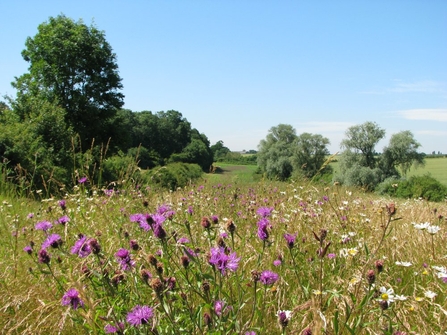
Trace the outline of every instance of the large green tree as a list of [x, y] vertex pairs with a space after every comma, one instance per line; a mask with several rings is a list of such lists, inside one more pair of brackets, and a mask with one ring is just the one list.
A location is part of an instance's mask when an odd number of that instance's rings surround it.
[[[293, 150], [292, 163], [294, 167], [294, 171], [299, 171], [300, 174], [307, 178], [311, 178], [317, 174], [322, 169], [327, 157], [330, 153], [326, 146], [330, 144], [330, 140], [319, 134], [303, 133], [297, 137], [293, 146]], [[325, 168], [329, 169], [329, 165]]]
[[279, 125], [271, 128], [265, 139], [261, 140], [258, 146], [258, 154], [257, 159], [258, 165], [262, 172], [266, 173], [267, 177], [272, 179], [276, 178], [280, 180], [285, 180], [291, 176], [293, 169], [291, 158], [293, 154], [293, 144], [296, 138], [296, 130], [291, 125], [285, 124], [279, 124]]
[[366, 122], [362, 124], [349, 127], [345, 134], [346, 138], [341, 143], [341, 147], [349, 151], [360, 154], [361, 161], [360, 164], [372, 169], [376, 167], [376, 157], [375, 147], [380, 140], [385, 136], [385, 130], [381, 128], [374, 122]]
[[19, 106], [26, 106], [30, 96], [37, 97], [59, 105], [66, 111], [65, 119], [74, 132], [80, 135], [82, 145], [87, 148], [95, 138], [96, 142], [104, 142], [108, 140], [106, 124], [123, 104], [123, 94], [119, 92], [122, 88], [115, 55], [105, 38], [105, 34], [94, 26], [87, 26], [81, 21], [77, 22], [63, 15], [59, 15], [48, 20], [38, 26], [38, 32], [33, 38], [28, 37], [25, 44], [26, 48], [22, 52], [22, 56], [29, 64], [29, 72], [17, 78], [12, 84], [17, 90], [17, 111], [20, 117], [24, 119], [26, 110]]
[[392, 135], [390, 140], [388, 146], [384, 148], [381, 158], [381, 163], [382, 167], [387, 174], [388, 175], [399, 175], [401, 172], [405, 177], [411, 166], [414, 166], [424, 165], [424, 154], [417, 151], [421, 145], [414, 137], [411, 131], [406, 130]]

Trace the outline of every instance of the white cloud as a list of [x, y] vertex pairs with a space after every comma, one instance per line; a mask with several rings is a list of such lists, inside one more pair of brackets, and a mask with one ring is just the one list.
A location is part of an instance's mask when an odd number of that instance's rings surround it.
[[447, 137], [447, 131], [442, 131], [424, 130], [419, 130], [415, 132], [415, 133], [419, 135], [428, 135], [432, 136]]
[[346, 130], [350, 127], [354, 125], [354, 123], [346, 122], [323, 122], [313, 121], [311, 122], [298, 123], [295, 128], [298, 135], [305, 132], [316, 134], [333, 133], [342, 133], [344, 134]]
[[410, 110], [406, 110], [400, 111], [397, 113], [403, 117], [403, 118], [411, 120], [425, 120], [441, 122], [447, 122], [447, 109], [412, 109]]
[[427, 81], [407, 82], [402, 82], [398, 81], [394, 88], [389, 89], [389, 91], [394, 92], [404, 93], [411, 92], [419, 92], [432, 93], [441, 92], [445, 91], [445, 87], [444, 83], [434, 81], [426, 80]]

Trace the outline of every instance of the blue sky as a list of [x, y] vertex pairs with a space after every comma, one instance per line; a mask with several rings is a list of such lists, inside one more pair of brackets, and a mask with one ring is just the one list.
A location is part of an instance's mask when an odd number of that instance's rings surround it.
[[0, 95], [16, 95], [9, 82], [27, 71], [28, 65], [21, 56], [26, 38], [35, 35], [39, 24], [61, 13], [76, 20], [81, 19], [89, 25], [93, 22], [99, 29], [103, 30], [116, 55], [124, 87], [125, 107], [135, 111], [149, 110], [154, 111], [178, 110], [195, 128], [207, 135], [212, 145], [220, 140], [233, 151], [256, 149], [270, 128], [281, 123], [293, 125], [298, 134], [305, 132], [323, 135], [331, 141], [330, 152], [338, 152], [347, 127], [372, 120], [386, 130], [386, 137], [375, 149], [380, 152], [392, 134], [404, 130], [410, 130], [422, 145], [421, 151], [429, 153], [436, 150], [447, 154], [447, 0], [415, 1], [310, 1], [218, 0], [202, 1], [97, 0], [93, 1], [1, 1], [0, 39], [2, 43], [0, 55]]

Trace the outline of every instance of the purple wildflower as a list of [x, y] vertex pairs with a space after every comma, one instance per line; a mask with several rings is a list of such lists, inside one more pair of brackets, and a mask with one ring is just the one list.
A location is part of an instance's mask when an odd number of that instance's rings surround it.
[[256, 332], [252, 331], [248, 331], [244, 334], [247, 335], [256, 335]]
[[225, 252], [225, 248], [221, 247], [217, 248], [211, 248], [210, 253], [209, 263], [213, 265], [220, 271], [222, 275], [225, 275], [227, 270], [234, 272], [237, 270], [240, 258], [237, 258], [236, 252], [230, 253], [228, 256]]
[[130, 254], [130, 253], [127, 249], [121, 248], [115, 254], [115, 256], [118, 262], [120, 263], [121, 269], [125, 271], [130, 269], [135, 266], [135, 261], [131, 259]]
[[130, 215], [130, 221], [139, 223], [140, 227], [144, 230], [147, 231], [151, 230], [151, 227], [148, 221], [152, 222], [152, 218], [148, 215], [137, 213], [139, 214], [134, 214]]
[[277, 273], [267, 270], [266, 270], [262, 272], [260, 276], [260, 282], [264, 284], [265, 285], [271, 285], [275, 283], [279, 279], [279, 275]]
[[214, 310], [216, 314], [216, 315], [220, 316], [222, 315], [222, 311], [224, 306], [224, 301], [220, 300], [216, 300], [214, 303]]
[[336, 254], [334, 253], [330, 253], [326, 256], [330, 259], [334, 259], [336, 256]]
[[51, 222], [47, 221], [40, 221], [35, 225], [35, 229], [38, 230], [44, 230], [42, 231], [47, 232], [52, 226]]
[[62, 210], [65, 210], [66, 208], [66, 201], [62, 199], [62, 201], [61, 199], [58, 203]]
[[34, 217], [34, 213], [30, 213], [27, 215], [27, 219], [28, 218], [30, 219]]
[[76, 290], [77, 289], [71, 288], [63, 295], [62, 300], [62, 305], [65, 306], [71, 306], [72, 308], [76, 310], [77, 308], [82, 307], [84, 306], [84, 302], [80, 299], [79, 294], [80, 293]]
[[47, 249], [41, 249], [38, 254], [38, 259], [39, 263], [48, 264], [49, 264], [51, 259], [50, 256], [46, 250]]
[[273, 265], [276, 266], [280, 266], [282, 263], [282, 261], [278, 259], [277, 258], [274, 262], [273, 260]]
[[79, 185], [80, 184], [84, 184], [88, 179], [88, 178], [84, 176], [85, 177], [83, 177], [79, 179], [78, 180]]
[[188, 206], [187, 213], [188, 211], [188, 214], [192, 215], [193, 213], [193, 207], [192, 206]]
[[190, 242], [188, 238], [184, 237], [182, 237], [178, 239], [177, 242], [179, 244], [183, 244], [188, 243]]
[[157, 213], [161, 215], [163, 215], [167, 212], [171, 210], [170, 206], [168, 204], [164, 204], [164, 205], [159, 206], [157, 210]]
[[297, 235], [297, 234], [292, 235], [292, 234], [287, 233], [283, 235], [287, 243], [289, 249], [292, 249], [294, 245]]
[[55, 224], [60, 224], [64, 225], [70, 221], [70, 218], [67, 216], [65, 215], [61, 217], [55, 221]]
[[217, 215], [212, 215], [210, 218], [213, 223], [216, 224], [219, 222], [219, 219]]
[[263, 218], [269, 217], [271, 214], [274, 208], [272, 207], [261, 207], [255, 212]]
[[147, 324], [153, 318], [154, 314], [153, 309], [147, 306], [143, 306], [137, 305], [132, 309], [132, 311], [127, 314], [127, 322], [133, 326], [138, 327]]
[[264, 241], [268, 240], [269, 234], [267, 229], [270, 227], [271, 227], [269, 220], [266, 218], [261, 218], [263, 219], [259, 220], [257, 224], [258, 226], [257, 234], [259, 238], [263, 241]]
[[31, 254], [33, 250], [31, 246], [27, 246], [23, 248], [23, 251], [28, 252], [26, 253]]
[[115, 325], [107, 324], [104, 328], [105, 333], [108, 334], [122, 333], [123, 330], [124, 332], [125, 327], [124, 323], [120, 322], [119, 322]]
[[58, 234], [51, 234], [51, 235], [47, 237], [47, 238], [42, 244], [42, 249], [46, 249], [49, 247], [57, 248], [62, 245], [63, 242], [60, 235]]
[[74, 245], [71, 249], [71, 254], [76, 254], [81, 258], [87, 257], [91, 252], [92, 251], [90, 245], [86, 236], [82, 235], [80, 235], [79, 239], [76, 241]]

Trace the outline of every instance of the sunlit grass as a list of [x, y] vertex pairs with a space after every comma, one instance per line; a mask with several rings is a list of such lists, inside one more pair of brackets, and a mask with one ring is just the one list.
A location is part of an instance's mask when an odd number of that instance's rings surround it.
[[[209, 180], [174, 192], [157, 192], [130, 184], [112, 192], [88, 189], [82, 185], [74, 192], [66, 195], [64, 207], [58, 198], [45, 198], [29, 201], [5, 198], [1, 206], [0, 287], [0, 328], [4, 334], [104, 334], [106, 326], [122, 326], [126, 334], [245, 334], [250, 331], [259, 334], [300, 334], [308, 330], [315, 334], [393, 334], [398, 331], [408, 334], [441, 334], [445, 329], [447, 310], [445, 287], [447, 281], [445, 231], [446, 204], [433, 204], [423, 201], [403, 201], [361, 193], [338, 186], [323, 188], [297, 183], [242, 183], [243, 178], [226, 175], [233, 180]], [[81, 235], [99, 243], [100, 250], [81, 258], [71, 250]], [[136, 305], [153, 307], [153, 317], [141, 326], [133, 326], [129, 314]], [[40, 262], [38, 254], [44, 242], [50, 234], [59, 234], [63, 242], [60, 246], [46, 248], [52, 260], [47, 264]], [[145, 231], [134, 214], [149, 214], [161, 220], [166, 237], [153, 227]], [[236, 263], [223, 271], [209, 259], [220, 247]], [[71, 287], [77, 290], [84, 306], [76, 309], [62, 305], [62, 297]], [[122, 248], [130, 251], [129, 268], [124, 268], [115, 254]], [[262, 271], [271, 271], [279, 275], [278, 281], [265, 285], [261, 276]], [[49, 221], [54, 225], [47, 232], [34, 228], [41, 221]], [[64, 215], [70, 218], [66, 225], [54, 223]], [[279, 310], [288, 312], [278, 321]], [[22, 249], [32, 245], [30, 255]], [[440, 226], [438, 233], [428, 228]], [[290, 244], [290, 235], [297, 238]]]

